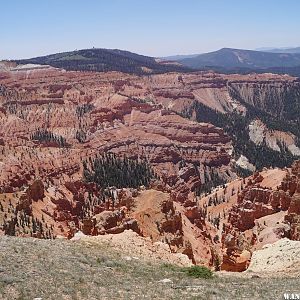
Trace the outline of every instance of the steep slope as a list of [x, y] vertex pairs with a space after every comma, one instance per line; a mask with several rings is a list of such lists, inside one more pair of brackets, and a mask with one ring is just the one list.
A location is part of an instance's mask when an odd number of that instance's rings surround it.
[[[218, 263], [221, 270], [233, 271], [244, 271], [249, 265], [253, 252], [263, 248], [267, 244], [272, 244], [283, 238], [299, 241], [300, 208], [299, 203], [299, 171], [300, 169], [299, 160], [293, 164], [292, 169], [271, 169], [256, 173], [250, 177], [243, 179], [238, 179], [217, 188], [207, 195], [200, 195], [197, 199], [197, 204], [204, 218], [207, 228], [211, 225], [215, 228], [215, 231], [210, 230], [215, 251], [214, 260], [215, 266]], [[258, 260], [254, 257], [255, 265], [259, 264]], [[276, 255], [271, 259], [276, 260]], [[292, 253], [288, 253], [285, 255], [292, 255]]]
[[[234, 75], [223, 75], [210, 72], [199, 72], [180, 76], [170, 75], [158, 75], [151, 79], [150, 84], [154, 93], [146, 98], [159, 103], [170, 109], [174, 110], [186, 117], [199, 122], [209, 122], [224, 129], [227, 134], [233, 139], [234, 157], [237, 161], [243, 156], [260, 170], [265, 166], [275, 166], [282, 167], [290, 165], [299, 154], [299, 144], [300, 134], [299, 123], [300, 87], [298, 79], [287, 75], [264, 74]], [[255, 130], [256, 138], [252, 138]], [[262, 124], [257, 126], [254, 124]]]
[[[53, 68], [23, 69], [4, 72], [1, 81], [1, 125], [0, 129], [1, 139], [0, 174], [3, 209], [0, 213], [2, 220], [1, 231], [6, 234], [25, 235], [37, 235], [45, 237], [61, 235], [71, 236], [82, 226], [92, 226], [91, 217], [99, 213], [122, 206], [120, 199], [122, 193], [121, 188], [139, 188], [136, 183], [132, 186], [120, 175], [116, 186], [113, 180], [117, 158], [121, 163], [123, 173], [146, 164], [156, 175], [155, 179], [145, 175], [145, 185], [150, 186], [156, 178], [162, 189], [172, 193], [172, 198], [182, 203], [193, 198], [195, 192], [205, 180], [204, 173], [208, 176], [212, 171], [224, 180], [228, 180], [236, 176], [230, 165], [230, 155], [231, 145], [229, 137], [221, 129], [209, 124], [190, 121], [159, 105], [145, 99], [148, 87], [145, 83], [150, 79], [119, 73], [91, 73], [68, 72]], [[110, 176], [105, 177], [106, 186], [100, 185], [103, 177], [87, 176], [88, 167], [92, 174], [95, 168], [99, 175], [103, 169], [110, 170]], [[37, 186], [42, 190], [38, 199], [32, 199], [30, 190]], [[128, 222], [114, 225], [115, 230], [127, 229]], [[100, 156], [111, 152], [110, 158], [104, 162]]]
[[203, 221], [201, 213], [197, 208], [196, 202], [190, 201], [183, 204], [173, 202], [169, 193], [153, 190], [148, 190], [140, 193], [138, 197], [134, 198], [132, 211], [130, 215], [137, 220], [142, 235], [146, 237], [150, 237], [153, 242], [162, 242], [166, 243], [172, 252], [181, 253], [187, 255], [194, 264], [213, 266], [214, 244], [210, 237], [210, 232], [214, 232], [214, 228]]
[[[67, 97], [92, 97], [101, 108], [97, 113], [93, 111], [92, 116], [99, 118], [110, 120], [119, 117], [108, 111], [102, 111], [120, 101], [126, 102], [129, 98], [131, 103], [144, 102], [138, 105], [146, 107], [160, 105], [168, 110], [173, 110], [182, 115], [198, 122], [208, 122], [224, 129], [234, 142], [233, 156], [236, 161], [245, 160], [244, 157], [253, 165], [260, 169], [265, 166], [275, 166], [282, 167], [290, 165], [299, 153], [299, 81], [295, 77], [269, 74], [233, 75], [224, 75], [208, 72], [188, 73], [190, 74], [172, 73], [155, 75], [142, 77], [111, 74], [100, 80], [99, 75], [93, 77], [89, 74], [78, 76], [80, 78], [86, 78], [87, 86], [83, 86], [82, 90], [65, 83], [69, 90], [65, 92], [63, 87], [60, 91], [59, 86], [52, 91], [45, 93], [39, 103], [54, 103], [61, 104], [70, 102], [63, 99], [65, 93]], [[18, 71], [12, 71], [13, 78], [26, 78], [29, 88], [31, 76], [37, 82], [39, 76], [45, 77], [42, 70], [34, 72], [29, 69], [20, 71], [17, 66]], [[82, 141], [87, 138], [84, 128], [76, 128], [74, 134]], [[257, 123], [258, 118], [264, 131], [255, 130], [260, 135], [253, 139], [253, 129], [261, 127], [251, 125]], [[83, 113], [88, 108], [87, 101], [83, 101], [85, 108], [78, 108], [78, 113], [88, 117], [89, 112]], [[144, 118], [145, 114], [132, 112], [133, 123], [136, 128], [136, 118]], [[67, 80], [72, 77], [71, 82], [75, 83], [76, 72], [65, 74]], [[159, 123], [166, 117], [153, 114], [150, 115]], [[141, 122], [137, 120], [143, 127], [152, 122], [148, 119]], [[57, 70], [47, 68], [47, 74], [55, 75]], [[10, 110], [14, 110], [14, 102], [5, 104]], [[264, 143], [264, 132], [268, 132], [268, 142]], [[94, 91], [89, 91], [89, 85], [94, 80], [93, 87]], [[5, 79], [2, 88], [5, 94]], [[102, 89], [95, 87], [99, 83]], [[78, 93], [86, 93], [81, 96], [77, 96]], [[89, 127], [90, 121], [89, 123], [81, 127]], [[105, 117], [106, 112], [112, 116]], [[4, 78], [9, 73], [3, 73]], [[260, 154], [264, 152], [264, 159]], [[121, 109], [122, 104], [116, 109]], [[57, 93], [53, 92], [57, 89]]]
[[98, 49], [94, 48], [92, 49], [78, 50], [70, 52], [59, 53], [45, 56], [15, 61], [19, 64], [34, 64], [49, 65], [58, 68], [74, 71], [95, 71], [100, 72], [117, 71], [134, 74], [142, 74], [161, 73], [173, 71], [183, 71], [187, 69], [177, 64], [167, 63], [158, 63], [155, 58], [140, 55], [126, 51], [115, 49]]
[[[246, 268], [249, 262], [252, 251], [262, 248], [264, 245], [273, 243], [280, 239], [285, 237], [295, 240], [299, 240], [299, 161], [293, 164], [291, 170], [281, 170], [275, 169], [257, 173], [243, 183], [235, 199], [229, 198], [228, 202], [237, 201], [223, 214], [219, 215], [220, 223], [223, 222], [222, 227], [220, 225], [220, 230], [222, 237], [221, 241], [223, 249], [223, 260], [221, 268], [225, 270], [231, 270], [240, 271]], [[214, 209], [216, 213], [221, 206], [218, 202]]]
[[[293, 77], [269, 74], [223, 75], [210, 72], [174, 73], [139, 76], [115, 72], [83, 72], [67, 71], [44, 65], [6, 66], [0, 74], [0, 234], [52, 239], [56, 237], [72, 238], [79, 230], [88, 235], [118, 234], [130, 229], [154, 242], [164, 242], [171, 251], [186, 254], [193, 262], [218, 268], [242, 270], [247, 266], [252, 251], [267, 242], [273, 242], [282, 235], [299, 240], [299, 220], [296, 164], [292, 171], [275, 169], [257, 173], [246, 179], [237, 178], [236, 159], [243, 153], [259, 169], [272, 165], [288, 166], [295, 157], [288, 146], [297, 147], [299, 116], [297, 110], [299, 99], [299, 80]], [[279, 138], [281, 143], [290, 143], [278, 151]], [[283, 207], [281, 202], [291, 198], [290, 202]], [[276, 192], [279, 188], [279, 204]]]

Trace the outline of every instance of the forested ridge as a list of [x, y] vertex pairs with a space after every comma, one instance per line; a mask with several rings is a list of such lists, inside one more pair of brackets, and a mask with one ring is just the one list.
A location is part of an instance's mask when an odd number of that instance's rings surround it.
[[99, 72], [118, 71], [126, 73], [142, 75], [143, 74], [173, 72], [184, 72], [190, 70], [189, 68], [181, 66], [177, 64], [166, 64], [157, 62], [155, 58], [136, 54], [131, 52], [114, 49], [100, 49], [92, 48], [94, 49], [89, 49], [60, 53], [35, 58], [20, 60], [16, 60], [16, 64], [36, 64], [47, 65], [71, 71], [94, 71]]

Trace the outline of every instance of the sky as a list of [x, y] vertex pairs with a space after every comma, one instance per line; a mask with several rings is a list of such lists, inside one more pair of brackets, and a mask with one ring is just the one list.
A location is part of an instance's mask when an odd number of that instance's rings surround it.
[[0, 0], [0, 59], [26, 58], [78, 49], [95, 48], [106, 48], [121, 49], [155, 57], [179, 54], [197, 54], [217, 50], [224, 47], [247, 49], [255, 49], [261, 47], [289, 47], [300, 46], [300, 0], [294, 0], [122, 0]]

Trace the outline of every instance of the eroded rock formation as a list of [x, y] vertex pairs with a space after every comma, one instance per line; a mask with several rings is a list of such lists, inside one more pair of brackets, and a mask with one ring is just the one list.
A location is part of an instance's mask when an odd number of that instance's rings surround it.
[[[79, 230], [90, 235], [100, 235], [123, 232], [129, 228], [154, 242], [165, 242], [171, 251], [186, 254], [193, 262], [230, 270], [241, 271], [247, 267], [252, 250], [261, 247], [264, 243], [284, 237], [299, 239], [300, 192], [299, 185], [299, 162], [290, 170], [269, 170], [258, 173], [245, 180], [238, 179], [232, 167], [232, 146], [230, 138], [222, 129], [207, 123], [198, 123], [182, 117], [180, 113], [196, 100], [222, 113], [236, 111], [244, 113], [247, 106], [236, 100], [237, 96], [243, 97], [247, 103], [267, 109], [268, 99], [264, 93], [272, 95], [278, 93], [277, 102], [279, 111], [269, 111], [274, 115], [285, 111], [279, 97], [286, 87], [298, 84], [295, 78], [269, 74], [253, 75], [223, 75], [207, 72], [184, 74], [173, 73], [140, 77], [113, 72], [108, 73], [70, 72], [49, 67], [12, 70], [9, 66], [0, 70], [0, 233], [45, 238], [65, 237], [70, 238]], [[143, 186], [134, 189], [110, 187], [105, 191], [92, 182], [85, 182], [82, 163], [108, 151], [134, 160], [141, 159], [148, 161], [158, 177], [146, 191]], [[211, 192], [200, 190], [213, 176], [218, 177], [220, 186]], [[262, 89], [262, 85], [266, 86], [266, 92], [260, 91], [258, 100], [256, 89]]]
[[300, 201], [299, 192], [299, 185], [300, 181], [299, 170], [300, 170], [298, 161], [293, 164], [291, 170], [286, 170], [286, 175], [279, 185], [273, 185], [264, 186], [265, 182], [263, 176], [255, 175], [249, 180], [247, 185], [237, 197], [237, 202], [229, 212], [228, 223], [224, 225], [222, 238], [223, 248], [223, 261], [222, 268], [226, 270], [237, 270], [246, 269], [250, 256], [241, 269], [239, 267], [241, 258], [243, 261], [245, 256], [245, 251], [252, 251], [260, 248], [267, 243], [271, 243], [281, 238], [287, 237], [295, 240], [299, 240], [299, 220], [300, 212], [299, 205]]

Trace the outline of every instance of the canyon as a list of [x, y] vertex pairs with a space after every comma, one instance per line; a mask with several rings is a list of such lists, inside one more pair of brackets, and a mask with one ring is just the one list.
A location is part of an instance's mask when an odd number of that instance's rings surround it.
[[[264, 74], [220, 74], [210, 71], [137, 75], [114, 71], [105, 73], [68, 71], [50, 66], [30, 65], [17, 66], [11, 63], [1, 63], [0, 73], [0, 234], [49, 239], [74, 239], [80, 232], [85, 236], [105, 236], [125, 234], [134, 231], [138, 236], [154, 243], [163, 243], [171, 253], [187, 256], [191, 263], [208, 266], [217, 270], [246, 271], [254, 252], [282, 238], [300, 240], [300, 213], [299, 206], [300, 166], [299, 162], [284, 166], [265, 162], [268, 169], [258, 166], [248, 154], [236, 141], [245, 137], [233, 134], [231, 129], [219, 122], [224, 116], [232, 118], [237, 115], [247, 121], [242, 129], [248, 134], [247, 141], [256, 147], [262, 147], [282, 156], [286, 153], [295, 161], [300, 154], [297, 125], [300, 85], [299, 79], [288, 75]], [[92, 180], [87, 180], [87, 170], [95, 170], [95, 158], [102, 162], [107, 152], [112, 155], [112, 165], [116, 165], [116, 161], [136, 167], [146, 163], [152, 173], [148, 186], [101, 186]], [[241, 169], [250, 173], [243, 178], [240, 173]], [[277, 121], [271, 124], [270, 117]]]

